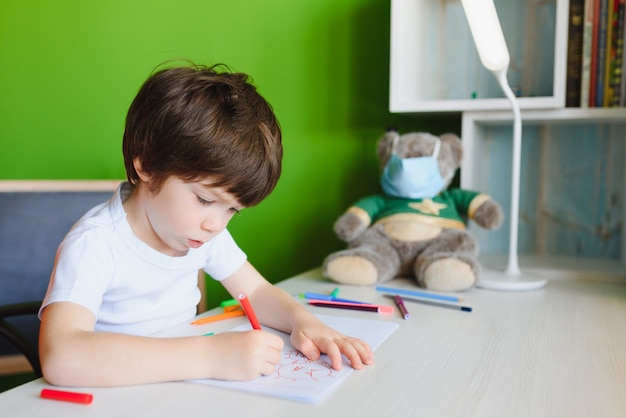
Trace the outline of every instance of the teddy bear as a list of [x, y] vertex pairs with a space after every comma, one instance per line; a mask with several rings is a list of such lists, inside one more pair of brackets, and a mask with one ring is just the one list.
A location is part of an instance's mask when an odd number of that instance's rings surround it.
[[377, 153], [382, 170], [380, 182], [384, 193], [361, 198], [335, 221], [334, 230], [338, 238], [347, 243], [347, 248], [329, 254], [323, 262], [322, 270], [325, 277], [339, 283], [353, 285], [373, 285], [399, 277], [414, 278], [422, 288], [439, 291], [462, 291], [473, 287], [477, 281], [480, 269], [477, 259], [479, 249], [477, 241], [466, 229], [468, 219], [485, 229], [496, 229], [501, 226], [504, 216], [500, 205], [486, 194], [457, 188], [447, 189], [461, 164], [463, 152], [461, 139], [457, 135], [449, 133], [438, 136], [424, 132], [412, 132], [401, 135], [394, 129], [390, 129], [378, 140]]

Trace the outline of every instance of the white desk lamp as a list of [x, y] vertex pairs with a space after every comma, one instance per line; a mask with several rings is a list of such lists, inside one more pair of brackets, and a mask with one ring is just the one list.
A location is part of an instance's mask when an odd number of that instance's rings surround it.
[[509, 54], [496, 11], [493, 0], [461, 0], [469, 26], [482, 63], [488, 70], [492, 71], [504, 93], [511, 103], [514, 116], [513, 135], [513, 159], [511, 193], [510, 234], [508, 266], [504, 272], [495, 271], [483, 268], [477, 286], [482, 288], [496, 290], [519, 291], [539, 289], [545, 285], [548, 280], [521, 273], [519, 268], [517, 254], [521, 150], [521, 114], [519, 106], [514, 94], [508, 83], [506, 76], [510, 59]]

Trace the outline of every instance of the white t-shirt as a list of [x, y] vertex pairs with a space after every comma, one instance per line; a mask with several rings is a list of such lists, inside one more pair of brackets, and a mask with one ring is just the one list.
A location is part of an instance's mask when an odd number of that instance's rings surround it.
[[139, 335], [149, 335], [171, 326], [192, 320], [201, 295], [197, 285], [198, 270], [202, 268], [215, 280], [223, 280], [235, 272], [246, 261], [246, 255], [237, 245], [226, 229], [198, 249], [191, 249], [185, 256], [171, 257], [154, 250], [134, 235], [127, 221], [122, 202], [130, 192], [129, 184], [123, 182], [110, 200], [91, 209], [73, 226], [59, 247], [49, 286], [41, 309], [53, 302], [67, 301], [79, 304], [92, 311], [96, 318], [95, 331], [108, 331]]

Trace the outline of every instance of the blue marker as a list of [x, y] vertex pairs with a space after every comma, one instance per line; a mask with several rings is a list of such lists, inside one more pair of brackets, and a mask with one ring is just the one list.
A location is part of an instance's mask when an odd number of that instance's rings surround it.
[[393, 294], [398, 294], [406, 296], [422, 297], [423, 298], [440, 300], [454, 302], [459, 302], [463, 300], [455, 296], [442, 295], [434, 293], [425, 292], [413, 290], [408, 290], [396, 288], [381, 286], [377, 286], [376, 289], [378, 291]]

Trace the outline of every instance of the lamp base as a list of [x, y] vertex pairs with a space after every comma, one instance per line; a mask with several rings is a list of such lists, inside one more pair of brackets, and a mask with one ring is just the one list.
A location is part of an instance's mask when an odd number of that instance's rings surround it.
[[516, 273], [509, 273], [504, 271], [500, 271], [487, 268], [482, 268], [480, 277], [476, 285], [476, 287], [489, 290], [510, 291], [525, 291], [536, 290], [544, 287], [547, 283], [547, 279], [522, 272]]

